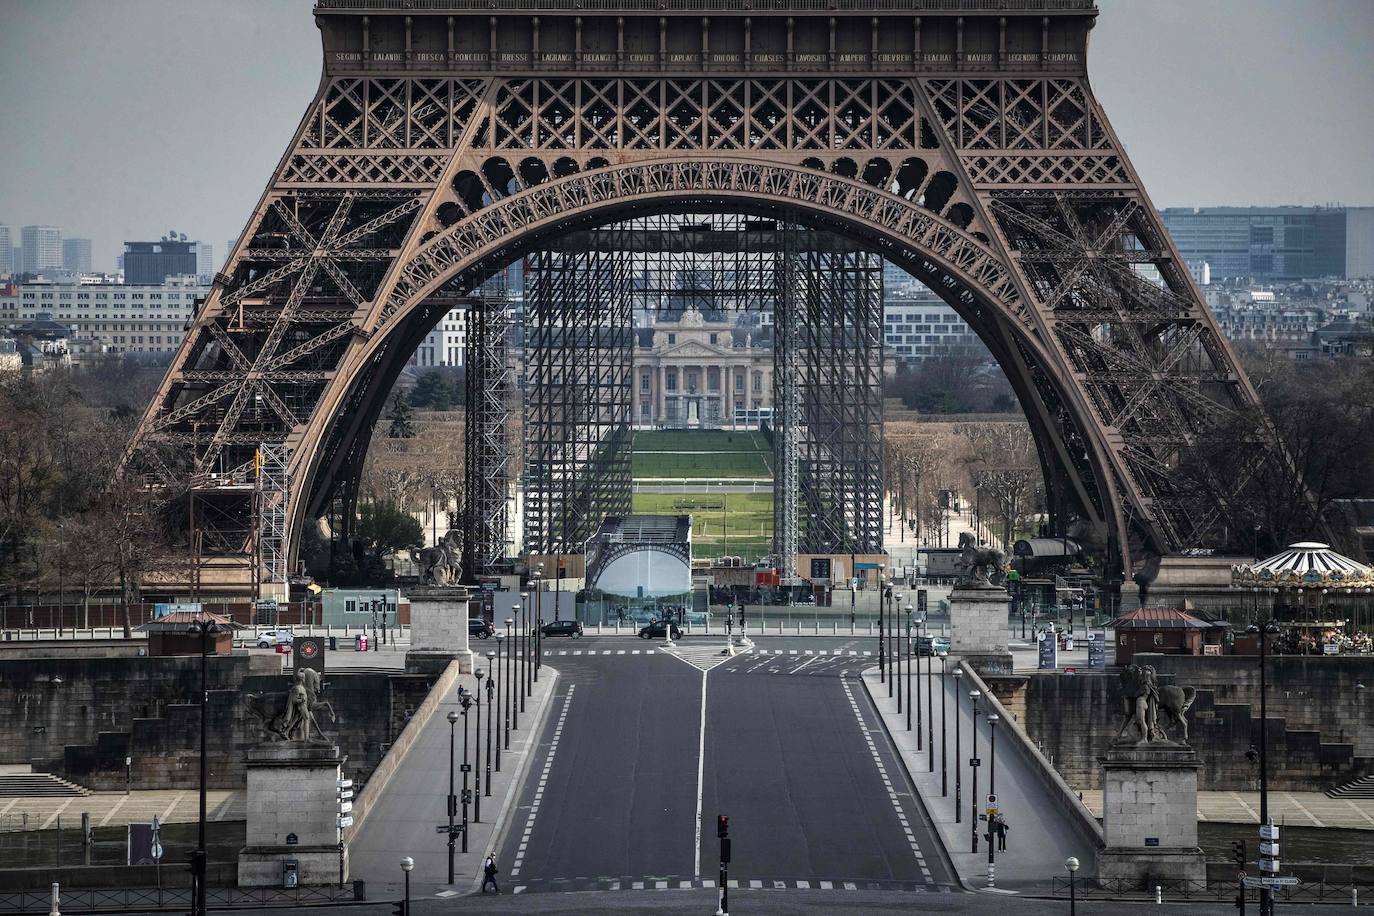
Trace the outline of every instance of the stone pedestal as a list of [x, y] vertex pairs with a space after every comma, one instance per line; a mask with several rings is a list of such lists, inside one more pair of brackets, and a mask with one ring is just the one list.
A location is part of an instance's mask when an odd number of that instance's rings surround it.
[[458, 659], [462, 673], [470, 673], [473, 669], [473, 659], [469, 644], [469, 591], [462, 587], [440, 587], [428, 586], [414, 589], [408, 592], [411, 610], [411, 649], [406, 659], [407, 670], [442, 670], [451, 659]]
[[1103, 771], [1103, 827], [1105, 848], [1098, 853], [1098, 877], [1105, 882], [1126, 882], [1144, 887], [1156, 879], [1206, 881], [1206, 862], [1197, 842], [1197, 772], [1199, 765], [1196, 751], [1187, 745], [1156, 742], [1136, 745], [1113, 745], [1101, 760]]
[[240, 852], [238, 862], [238, 885], [246, 887], [283, 887], [286, 862], [295, 862], [299, 885], [325, 885], [340, 881], [340, 859], [343, 855], [343, 880], [348, 878], [347, 847], [341, 853], [338, 819], [338, 787], [344, 760], [337, 746], [293, 741], [260, 745], [249, 751], [247, 765], [247, 844]]
[[997, 586], [973, 586], [959, 585], [950, 592], [951, 644], [950, 655], [959, 657], [981, 675], [1008, 675], [1012, 673], [1012, 659], [1008, 643], [1008, 599], [1005, 589]]

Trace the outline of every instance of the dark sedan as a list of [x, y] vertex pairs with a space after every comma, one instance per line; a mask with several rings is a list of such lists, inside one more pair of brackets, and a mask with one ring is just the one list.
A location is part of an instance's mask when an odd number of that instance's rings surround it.
[[680, 630], [676, 624], [669, 624], [661, 620], [655, 620], [646, 625], [639, 630], [638, 636], [645, 639], [654, 638], [660, 638], [665, 636], [666, 628], [671, 626], [671, 638], [674, 640], [680, 639], [682, 634]]
[[469, 634], [470, 638], [486, 639], [494, 633], [494, 626], [482, 618], [469, 618]]
[[565, 636], [573, 638], [581, 637], [583, 633], [583, 627], [581, 622], [574, 620], [560, 620], [546, 623], [541, 628], [542, 635], [546, 637], [552, 637]]

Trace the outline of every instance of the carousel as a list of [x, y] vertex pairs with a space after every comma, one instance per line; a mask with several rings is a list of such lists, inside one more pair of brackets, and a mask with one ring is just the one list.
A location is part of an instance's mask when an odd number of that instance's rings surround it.
[[1374, 624], [1374, 569], [1332, 550], [1326, 543], [1298, 542], [1270, 558], [1251, 564], [1239, 564], [1232, 567], [1232, 588], [1251, 595], [1254, 618], [1259, 620], [1261, 608], [1284, 629], [1287, 651], [1312, 654], [1349, 651], [1369, 652]]

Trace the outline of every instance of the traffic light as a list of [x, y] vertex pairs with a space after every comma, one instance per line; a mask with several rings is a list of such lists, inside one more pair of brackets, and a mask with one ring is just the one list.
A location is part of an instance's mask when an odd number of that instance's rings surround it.
[[1246, 842], [1243, 840], [1232, 841], [1232, 857], [1237, 866], [1244, 870], [1247, 861], [1246, 850]]
[[718, 815], [717, 822], [717, 832], [718, 838], [724, 839], [729, 836], [729, 826], [728, 817], [724, 815]]

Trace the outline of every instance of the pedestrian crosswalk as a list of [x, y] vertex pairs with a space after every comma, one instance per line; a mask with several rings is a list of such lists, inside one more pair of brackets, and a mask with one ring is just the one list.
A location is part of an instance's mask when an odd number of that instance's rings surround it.
[[[724, 644], [714, 644], [680, 643], [676, 649], [663, 649], [658, 647], [642, 649], [543, 650], [543, 657], [570, 656], [653, 656], [664, 653], [681, 657], [684, 652], [693, 656], [726, 658]], [[750, 654], [758, 656], [779, 656], [872, 657], [872, 651], [836, 649], [832, 650], [822, 649], [774, 649], [754, 647], [746, 649], [737, 649], [737, 654]]]
[[[539, 893], [564, 893], [580, 891], [638, 891], [715, 889], [719, 886], [715, 879], [674, 876], [647, 876], [643, 877], [583, 877], [564, 879], [535, 879], [513, 886], [514, 894]], [[893, 891], [917, 893], [943, 892], [951, 889], [933, 883], [889, 880], [797, 879], [774, 879], [742, 878], [728, 880], [725, 885], [731, 890]]]

